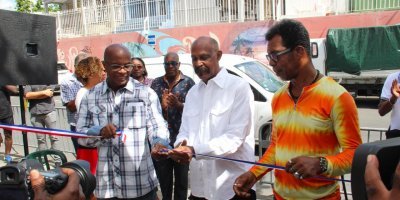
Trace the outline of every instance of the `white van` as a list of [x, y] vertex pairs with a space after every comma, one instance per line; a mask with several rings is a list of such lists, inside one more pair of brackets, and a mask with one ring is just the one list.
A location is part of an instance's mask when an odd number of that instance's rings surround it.
[[[229, 73], [239, 76], [246, 80], [249, 83], [254, 94], [255, 104], [254, 119], [255, 125], [254, 132], [257, 145], [259, 136], [261, 133], [263, 140], [269, 138], [272, 116], [271, 102], [274, 92], [278, 90], [283, 84], [283, 83], [268, 66], [252, 58], [242, 56], [229, 54], [223, 54], [223, 55], [220, 61], [220, 66], [226, 68]], [[149, 58], [143, 58], [147, 69], [149, 78], [154, 78], [162, 76], [165, 74], [163, 63], [164, 63], [164, 56]], [[181, 63], [180, 68], [183, 74], [192, 78], [197, 84], [200, 80], [193, 70], [191, 56], [190, 54], [179, 54], [179, 58]]]

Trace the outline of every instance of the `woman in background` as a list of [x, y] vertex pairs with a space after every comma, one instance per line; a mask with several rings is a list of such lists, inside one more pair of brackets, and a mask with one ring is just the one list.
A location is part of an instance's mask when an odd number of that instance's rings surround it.
[[134, 65], [132, 70], [131, 73], [131, 77], [137, 80], [145, 85], [150, 86], [153, 80], [154, 79], [147, 78], [148, 73], [147, 72], [144, 61], [141, 58], [135, 57], [131, 59], [133, 65]]
[[[78, 80], [84, 85], [78, 92], [76, 96], [75, 103], [78, 114], [79, 112], [80, 105], [83, 97], [89, 90], [99, 83], [105, 80], [106, 76], [105, 69], [101, 62], [99, 58], [95, 57], [89, 57], [80, 61], [78, 65], [75, 70], [76, 75]], [[79, 145], [77, 151], [77, 159], [87, 160], [90, 164], [90, 169], [93, 174], [96, 174], [98, 155], [97, 148], [92, 148], [86, 147]], [[82, 138], [78, 139], [78, 143], [81, 143]]]

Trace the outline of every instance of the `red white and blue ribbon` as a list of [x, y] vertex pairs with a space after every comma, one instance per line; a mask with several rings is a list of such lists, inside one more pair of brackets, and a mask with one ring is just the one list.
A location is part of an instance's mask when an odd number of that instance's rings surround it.
[[[53, 129], [38, 127], [28, 126], [18, 125], [0, 124], [0, 128], [6, 129], [9, 130], [20, 131], [37, 133], [50, 135], [63, 136], [71, 137], [76, 138], [99, 138], [102, 136], [89, 136], [84, 133], [70, 132], [72, 131], [57, 129]], [[118, 133], [117, 131], [117, 135], [119, 135], [122, 133]]]
[[[83, 133], [72, 132], [67, 130], [55, 129], [43, 128], [39, 127], [27, 126], [18, 125], [0, 124], [0, 128], [11, 130], [29, 132], [52, 135], [63, 136], [78, 138], [99, 138], [102, 136], [89, 136]], [[202, 154], [196, 154], [195, 157], [199, 156], [211, 158], [216, 159], [225, 160], [249, 164], [266, 167], [273, 169], [281, 170], [285, 170], [285, 167], [274, 165], [256, 162], [235, 159], [217, 156], [208, 155]], [[328, 180], [337, 181], [351, 182], [352, 181], [348, 180], [334, 178], [322, 176], [316, 176], [315, 178]], [[120, 132], [117, 132], [117, 135], [121, 136], [123, 141], [124, 141], [126, 137], [127, 136]], [[167, 151], [169, 150], [164, 150]]]

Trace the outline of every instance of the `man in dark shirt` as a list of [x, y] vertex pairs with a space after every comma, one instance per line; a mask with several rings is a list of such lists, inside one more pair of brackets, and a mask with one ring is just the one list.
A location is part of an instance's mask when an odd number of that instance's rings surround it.
[[[56, 123], [57, 117], [53, 95], [54, 85], [27, 85], [25, 88], [25, 97], [29, 102], [29, 109], [31, 116], [31, 122], [33, 126], [45, 128], [56, 129]], [[36, 134], [38, 142], [38, 150], [43, 150], [47, 149], [46, 135], [42, 134]], [[61, 149], [61, 142], [57, 136], [50, 135], [51, 144], [51, 148], [59, 150]]]
[[[180, 66], [179, 57], [176, 53], [170, 52], [165, 56], [164, 61], [165, 75], [157, 78], [152, 83], [151, 88], [154, 89], [157, 94], [162, 105], [162, 113], [164, 118], [168, 123], [168, 127], [170, 134], [170, 144], [172, 147], [178, 134], [181, 123], [182, 113], [186, 95], [190, 88], [195, 84], [193, 80], [182, 73], [179, 69]], [[172, 190], [174, 187], [174, 199], [176, 200], [187, 199], [188, 183], [188, 170], [189, 166], [178, 163], [169, 158], [165, 160], [155, 161], [156, 172], [159, 180], [162, 194], [164, 200], [168, 200], [172, 199]], [[175, 176], [175, 185], [173, 188], [173, 173]]]
[[[13, 114], [11, 106], [10, 97], [10, 93], [14, 93], [14, 94], [18, 93], [17, 86], [5, 85], [4, 86], [0, 86], [0, 123], [9, 124], [14, 124], [13, 118]], [[12, 158], [10, 154], [12, 146], [13, 141], [12, 140], [12, 132], [13, 131], [4, 129], [5, 143], [5, 155], [4, 160], [8, 163], [12, 161]], [[0, 147], [3, 140], [3, 139], [1, 135], [0, 136]]]

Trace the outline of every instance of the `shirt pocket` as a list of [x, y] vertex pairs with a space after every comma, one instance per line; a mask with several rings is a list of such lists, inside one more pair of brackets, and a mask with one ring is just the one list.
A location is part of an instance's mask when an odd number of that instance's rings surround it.
[[128, 129], [138, 129], [146, 127], [146, 108], [144, 103], [142, 102], [136, 102], [134, 103], [128, 103], [125, 107], [123, 113], [124, 111], [123, 119], [124, 123]]
[[229, 122], [229, 117], [232, 111], [231, 109], [233, 102], [234, 101], [229, 101], [231, 102], [224, 102], [224, 104], [219, 104], [212, 108], [210, 112], [210, 120], [211, 130], [216, 130], [216, 132], [221, 131], [224, 129]]
[[92, 106], [91, 108], [90, 106], [88, 110], [92, 116], [93, 120], [93, 125], [98, 126], [104, 126], [108, 124], [107, 113], [105, 109], [98, 106]]

